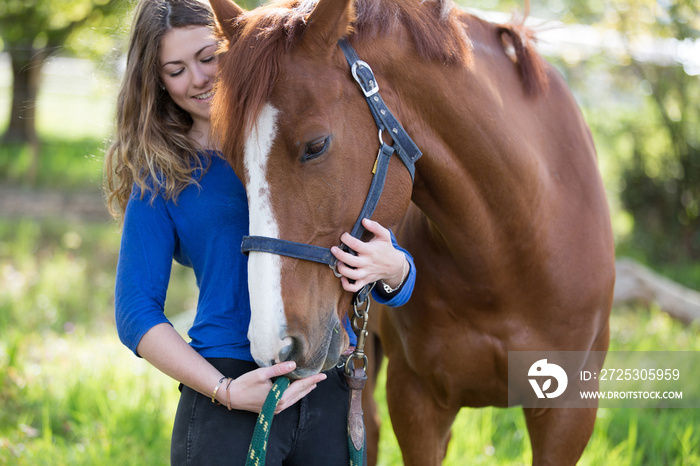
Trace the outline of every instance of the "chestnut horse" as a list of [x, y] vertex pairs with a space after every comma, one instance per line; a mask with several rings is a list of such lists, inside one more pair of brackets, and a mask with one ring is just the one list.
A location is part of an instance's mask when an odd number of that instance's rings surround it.
[[[591, 135], [572, 96], [560, 75], [534, 52], [528, 31], [517, 25], [494, 25], [459, 10], [448, 0], [287, 0], [246, 12], [229, 0], [211, 0], [222, 36], [219, 83], [212, 113], [214, 127], [226, 156], [248, 189], [251, 234], [330, 248], [355, 223], [368, 191], [378, 147], [377, 128], [337, 40], [347, 38], [359, 56], [373, 68], [382, 98], [424, 154], [415, 165], [415, 182], [399, 158], [391, 158], [383, 194], [372, 218], [394, 228], [398, 241], [413, 254], [418, 275], [412, 300], [401, 308], [384, 310], [380, 317], [380, 336], [387, 355], [387, 402], [406, 465], [438, 465], [445, 454], [452, 422], [461, 407], [508, 406], [508, 351], [607, 351], [614, 276], [614, 250], [608, 208]], [[352, 299], [325, 265], [263, 252], [252, 252], [248, 261], [252, 316], [249, 331], [252, 354], [261, 366], [294, 358], [298, 378], [334, 366], [348, 341], [338, 322]], [[535, 464], [575, 465], [591, 436], [597, 407], [574, 409], [524, 409]]]

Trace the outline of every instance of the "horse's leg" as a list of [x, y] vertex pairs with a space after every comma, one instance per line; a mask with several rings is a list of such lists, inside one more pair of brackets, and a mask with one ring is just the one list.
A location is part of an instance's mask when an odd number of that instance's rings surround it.
[[[587, 407], [575, 408], [562, 408], [540, 409], [536, 408], [524, 409], [525, 418], [530, 436], [533, 455], [533, 465], [575, 465], [580, 458], [593, 432], [598, 405], [597, 400], [589, 400]], [[606, 324], [600, 332], [592, 346], [592, 351], [606, 351], [609, 343], [609, 328], [606, 320]], [[577, 381], [573, 380], [571, 390], [578, 390]], [[592, 388], [587, 386], [586, 390], [598, 390], [597, 380]]]
[[597, 408], [570, 408], [562, 409], [551, 408], [547, 409], [527, 408], [523, 409], [530, 437], [533, 455], [533, 466], [552, 465], [564, 466], [569, 465], [575, 465], [580, 458], [593, 432]]
[[366, 384], [362, 394], [362, 401], [366, 434], [367, 466], [375, 466], [377, 462], [380, 423], [380, 419], [374, 395], [375, 388], [383, 357], [383, 353], [380, 340], [376, 333], [372, 332], [368, 337], [365, 344], [365, 352], [369, 361], [369, 371]]
[[389, 355], [387, 367], [387, 401], [393, 428], [403, 455], [404, 466], [439, 466], [445, 456], [450, 436], [450, 429], [460, 407], [448, 407], [439, 405], [431, 395], [431, 391], [419, 377], [406, 365], [402, 355]]

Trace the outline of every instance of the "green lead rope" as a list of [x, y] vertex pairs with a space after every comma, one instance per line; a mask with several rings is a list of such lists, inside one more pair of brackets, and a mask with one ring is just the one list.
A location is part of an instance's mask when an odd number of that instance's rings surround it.
[[290, 384], [290, 379], [284, 376], [277, 378], [264, 403], [255, 426], [254, 431], [245, 465], [248, 466], [264, 466], [266, 460], [267, 442], [276, 407], [283, 394]]
[[[290, 384], [289, 378], [284, 376], [277, 378], [264, 403], [255, 426], [253, 435], [246, 460], [245, 466], [264, 466], [266, 461], [267, 443], [275, 409], [283, 394]], [[350, 466], [362, 466], [364, 457], [364, 444], [358, 451], [355, 447], [349, 435], [348, 437], [350, 461]]]
[[350, 436], [348, 436], [349, 452], [349, 466], [363, 466], [364, 454], [363, 449], [364, 451], [364, 446], [359, 449], [360, 450], [356, 449], [354, 445]]

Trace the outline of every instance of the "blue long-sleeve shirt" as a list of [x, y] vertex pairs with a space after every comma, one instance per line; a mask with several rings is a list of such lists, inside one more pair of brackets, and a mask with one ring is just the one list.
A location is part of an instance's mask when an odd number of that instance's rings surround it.
[[[213, 152], [209, 168], [199, 181], [199, 186], [192, 184], [181, 192], [176, 203], [148, 193], [141, 200], [141, 190], [135, 186], [126, 209], [117, 272], [115, 292], [115, 316], [118, 333], [122, 342], [134, 352], [145, 333], [158, 323], [170, 323], [163, 312], [173, 259], [193, 269], [199, 290], [197, 310], [193, 324], [189, 331], [190, 345], [204, 357], [225, 357], [252, 361], [247, 333], [250, 317], [247, 269], [247, 257], [240, 252], [241, 238], [248, 234], [248, 206], [244, 187], [229, 165]], [[407, 256], [411, 268], [402, 288], [388, 301], [373, 290], [374, 300], [391, 306], [401, 306], [409, 300], [415, 281], [415, 268], [411, 255], [398, 246], [392, 234], [392, 243]], [[350, 331], [351, 344], [356, 339]]]

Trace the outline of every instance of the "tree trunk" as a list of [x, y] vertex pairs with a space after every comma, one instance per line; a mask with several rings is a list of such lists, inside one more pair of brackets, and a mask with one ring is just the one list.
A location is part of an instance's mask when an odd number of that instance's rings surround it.
[[613, 305], [617, 305], [630, 302], [639, 302], [645, 304], [656, 304], [665, 312], [675, 318], [687, 323], [700, 319], [700, 292], [687, 288], [656, 273], [629, 258], [617, 258], [616, 263], [616, 271], [617, 275], [614, 293]]
[[13, 81], [11, 112], [9, 126], [3, 137], [3, 143], [16, 143], [29, 145], [32, 159], [27, 176], [29, 182], [34, 183], [38, 171], [40, 154], [39, 141], [36, 129], [36, 107], [42, 66], [47, 56], [47, 49], [36, 50], [29, 47], [10, 50]]

